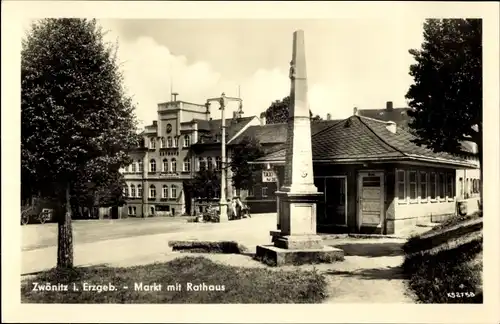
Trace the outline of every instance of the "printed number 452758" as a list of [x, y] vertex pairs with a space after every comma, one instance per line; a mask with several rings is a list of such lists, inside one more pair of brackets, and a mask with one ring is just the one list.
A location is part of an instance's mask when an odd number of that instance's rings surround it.
[[447, 293], [447, 297], [450, 298], [461, 298], [465, 297], [467, 298], [471, 298], [475, 297], [475, 293], [473, 292], [450, 292], [452, 293]]

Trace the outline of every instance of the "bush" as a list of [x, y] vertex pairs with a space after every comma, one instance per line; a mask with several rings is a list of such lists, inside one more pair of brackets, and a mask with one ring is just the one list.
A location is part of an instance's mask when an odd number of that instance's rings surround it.
[[[420, 302], [429, 303], [482, 303], [482, 262], [476, 262], [482, 255], [482, 234], [479, 237], [450, 249], [446, 244], [434, 251], [424, 250], [417, 253], [407, 254], [403, 266], [404, 271], [409, 277], [409, 286], [415, 293]], [[418, 237], [412, 238], [414, 244], [418, 241]]]

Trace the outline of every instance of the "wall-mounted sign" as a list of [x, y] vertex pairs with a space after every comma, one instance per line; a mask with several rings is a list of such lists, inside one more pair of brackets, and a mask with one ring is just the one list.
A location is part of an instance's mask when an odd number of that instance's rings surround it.
[[263, 170], [262, 173], [262, 182], [276, 182], [277, 180], [277, 176], [275, 171], [271, 170]]
[[171, 133], [172, 129], [172, 125], [171, 124], [167, 124], [166, 129], [167, 134], [170, 133]]

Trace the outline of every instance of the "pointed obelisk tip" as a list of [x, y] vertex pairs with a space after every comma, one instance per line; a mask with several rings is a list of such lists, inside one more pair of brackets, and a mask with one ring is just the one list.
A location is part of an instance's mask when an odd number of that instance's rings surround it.
[[296, 30], [293, 35], [293, 49], [292, 54], [293, 76], [296, 78], [301, 78], [306, 79], [306, 70], [305, 53], [304, 30]]

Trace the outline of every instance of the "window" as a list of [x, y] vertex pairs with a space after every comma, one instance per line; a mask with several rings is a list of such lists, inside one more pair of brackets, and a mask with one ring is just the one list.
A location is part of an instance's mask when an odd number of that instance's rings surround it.
[[222, 162], [221, 157], [217, 156], [219, 157], [216, 157], [216, 170], [221, 170], [222, 168]]
[[133, 215], [136, 215], [136, 207], [132, 207], [133, 211]]
[[176, 167], [177, 169], [176, 164], [176, 159], [174, 158], [172, 158], [171, 163], [171, 172], [175, 173], [176, 171], [177, 173]]
[[398, 197], [399, 200], [406, 200], [406, 195], [405, 188], [406, 190], [405, 171], [403, 170], [397, 170], [397, 174], [396, 172], [397, 177], [397, 181]]
[[151, 198], [156, 198], [156, 189], [154, 185], [150, 185], [149, 196]]
[[202, 157], [200, 157], [199, 160], [198, 169], [199, 171], [203, 171], [206, 170], [206, 163], [204, 158]]
[[143, 164], [142, 160], [138, 160], [138, 171], [141, 172], [143, 171]]
[[132, 207], [129, 206], [128, 209], [128, 214], [131, 215], [132, 215], [132, 209], [133, 211]]
[[252, 187], [248, 189], [248, 195], [249, 197], [253, 197], [254, 195], [254, 188]]
[[139, 185], [137, 187], [138, 194], [137, 192], [137, 197], [141, 198], [142, 196], [142, 187], [143, 186]]
[[184, 138], [184, 145], [182, 146], [186, 147], [189, 147], [190, 145], [190, 139], [189, 135], [185, 135]]
[[136, 165], [134, 161], [131, 165], [131, 172], [136, 172]]
[[150, 162], [150, 168], [149, 172], [156, 172], [156, 161], [153, 159], [151, 159]]
[[178, 137], [174, 137], [174, 143], [173, 147], [178, 147]]
[[131, 190], [130, 194], [130, 197], [136, 197], [136, 190], [135, 185], [132, 184], [130, 187], [130, 192]]
[[261, 190], [262, 194], [262, 197], [267, 197], [268, 195], [268, 188], [266, 187], [262, 187], [262, 192]]
[[464, 188], [463, 178], [461, 178], [463, 177], [459, 178], [459, 195], [462, 196], [463, 196]]
[[172, 138], [170, 135], [167, 139], [167, 147], [172, 147]]
[[167, 159], [163, 159], [162, 167], [162, 171], [164, 172], [168, 172], [169, 171], [168, 168], [168, 161]]
[[155, 138], [151, 138], [150, 141], [150, 147], [151, 149], [155, 149], [156, 147], [156, 142]]
[[213, 170], [213, 161], [212, 157], [208, 157], [207, 160], [207, 166], [208, 170], [211, 170], [209, 171]]
[[168, 187], [167, 185], [163, 185], [162, 192], [162, 198], [168, 198]]
[[123, 193], [124, 197], [128, 197], [129, 195], [129, 190], [128, 185], [125, 185], [123, 189]]
[[190, 172], [191, 170], [191, 162], [188, 157], [184, 160], [183, 167], [183, 171], [186, 172]]
[[166, 145], [165, 141], [165, 138], [163, 137], [162, 136], [160, 140], [161, 142], [161, 148], [165, 148], [165, 143]]
[[171, 188], [171, 198], [172, 198], [176, 199], [177, 197], [177, 189], [176, 185], [172, 185]]
[[153, 207], [150, 208], [151, 212], [151, 215], [154, 215], [155, 211], [155, 208]]
[[417, 198], [417, 172], [415, 171], [410, 171], [409, 174], [409, 195], [411, 200], [416, 200]]
[[427, 173], [425, 172], [420, 172], [420, 196], [421, 200], [427, 200], [428, 196], [427, 181]]
[[454, 175], [452, 174], [447, 174], [446, 191], [446, 197], [451, 198], [452, 198], [455, 196], [454, 191], [454, 187], [453, 183], [455, 179]]
[[438, 195], [440, 199], [444, 199], [445, 198], [445, 194], [446, 186], [445, 176], [443, 173], [439, 173], [438, 184]]
[[437, 187], [436, 174], [433, 172], [432, 171], [429, 175], [429, 194], [431, 198], [432, 199], [436, 199], [436, 185]]

